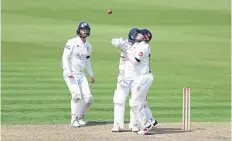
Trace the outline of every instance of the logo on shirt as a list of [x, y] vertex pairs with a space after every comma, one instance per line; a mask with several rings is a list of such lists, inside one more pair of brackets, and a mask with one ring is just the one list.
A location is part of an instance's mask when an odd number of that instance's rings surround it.
[[87, 56], [86, 56], [82, 54], [77, 54], [76, 57], [81, 60], [85, 60], [88, 59]]
[[139, 56], [143, 56], [143, 52], [139, 52], [138, 54]]

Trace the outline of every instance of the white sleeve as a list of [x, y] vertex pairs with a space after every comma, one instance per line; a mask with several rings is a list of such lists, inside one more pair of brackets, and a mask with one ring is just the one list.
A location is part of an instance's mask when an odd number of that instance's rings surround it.
[[134, 51], [134, 53], [127, 53], [127, 57], [130, 62], [135, 65], [141, 61], [139, 60], [142, 60], [145, 55], [145, 49], [141, 46], [139, 47], [137, 47]]
[[119, 67], [119, 73], [120, 75], [124, 75], [125, 61], [125, 59], [121, 57], [120, 56]]
[[89, 56], [87, 56], [87, 60], [85, 61], [87, 61], [86, 66], [86, 70], [90, 77], [94, 76], [91, 65], [91, 58], [90, 60], [91, 56], [90, 57], [92, 49], [91, 45], [90, 44], [89, 51]]
[[94, 76], [91, 66], [91, 62], [89, 57], [87, 60], [86, 69], [86, 70], [90, 77]]
[[66, 74], [70, 74], [71, 72], [69, 64], [70, 64], [69, 61], [73, 48], [73, 45], [71, 41], [69, 40], [68, 40], [64, 48], [64, 49], [62, 57], [62, 67]]
[[127, 57], [130, 62], [135, 65], [140, 61], [137, 60], [136, 59], [134, 56], [135, 55], [129, 54], [128, 53]]
[[146, 51], [147, 53], [146, 49], [147, 47], [143, 45], [144, 46], [140, 46], [135, 49], [134, 56], [136, 59], [141, 60], [145, 57], [143, 56], [146, 56]]

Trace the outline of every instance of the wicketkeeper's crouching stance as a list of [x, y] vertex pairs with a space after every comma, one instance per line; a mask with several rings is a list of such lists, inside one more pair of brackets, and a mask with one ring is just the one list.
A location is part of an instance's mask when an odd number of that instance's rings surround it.
[[125, 59], [126, 59], [130, 62], [130, 66], [129, 67], [125, 67], [124, 74], [124, 79], [127, 80], [131, 80], [130, 86], [131, 92], [131, 98], [129, 102], [131, 108], [139, 123], [141, 127], [139, 132], [136, 133], [141, 134], [145, 134], [149, 131], [154, 127], [158, 126], [158, 122], [154, 119], [146, 101], [147, 93], [153, 81], [153, 76], [150, 69], [150, 57], [151, 51], [148, 43], [152, 39], [152, 35], [151, 32], [146, 29], [142, 29], [144, 30], [140, 30], [140, 32], [136, 37], [136, 43], [130, 48], [128, 48], [127, 42], [126, 42], [121, 39], [113, 39], [112, 42], [113, 45], [118, 48], [123, 52]]
[[84, 72], [85, 68], [90, 77], [92, 83], [96, 82], [95, 81], [93, 73], [91, 67], [90, 57], [91, 55], [91, 44], [87, 41], [86, 37], [90, 35], [90, 27], [88, 23], [86, 22], [80, 22], [77, 28], [77, 34], [78, 36], [67, 41], [66, 45], [65, 46], [62, 58], [63, 77], [68, 87], [71, 94], [71, 126], [74, 127], [78, 127], [86, 125], [86, 123], [83, 119], [88, 110], [92, 103], [92, 97], [89, 85], [86, 77]]

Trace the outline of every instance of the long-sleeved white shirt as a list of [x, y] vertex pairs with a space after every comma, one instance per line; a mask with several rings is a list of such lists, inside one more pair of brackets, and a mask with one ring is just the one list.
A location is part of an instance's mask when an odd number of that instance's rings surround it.
[[84, 70], [86, 70], [90, 77], [94, 75], [92, 71], [90, 58], [92, 49], [91, 45], [87, 40], [84, 44], [83, 41], [79, 38], [81, 37], [77, 37], [68, 40], [65, 46], [62, 57], [62, 67], [64, 72], [62, 73], [65, 75], [73, 75], [76, 77], [80, 77], [84, 75]]
[[[120, 54], [119, 69], [119, 75], [123, 76], [124, 75], [125, 65], [127, 63], [129, 63], [128, 60], [125, 59], [126, 55], [124, 58], [124, 54], [126, 53], [121, 52]], [[126, 42], [126, 43], [128, 47], [129, 50], [132, 46], [132, 45], [128, 40], [127, 38], [126, 40], [123, 41]]]
[[149, 46], [150, 45], [144, 42], [138, 42], [140, 43], [136, 43], [124, 53], [125, 60], [124, 77], [127, 78], [134, 78], [134, 76], [137, 76], [147, 74], [151, 72], [150, 67], [150, 57], [151, 51]]

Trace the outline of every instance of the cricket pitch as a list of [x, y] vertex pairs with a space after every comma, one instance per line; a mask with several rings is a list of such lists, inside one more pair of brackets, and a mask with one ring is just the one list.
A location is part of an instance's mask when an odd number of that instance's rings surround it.
[[[77, 128], [72, 128], [67, 125], [2, 125], [1, 130], [1, 137], [2, 141], [54, 141], [115, 141], [125, 141], [123, 140], [130, 141], [231, 141], [231, 123], [216, 123], [212, 122], [206, 123], [191, 123], [191, 132], [185, 132], [181, 130], [181, 123], [160, 123], [160, 127], [157, 128], [149, 133], [149, 135], [138, 135], [134, 133], [128, 131], [117, 133], [111, 133], [112, 124], [105, 123], [89, 123], [89, 125], [85, 127]], [[128, 126], [126, 123], [126, 129]]]

